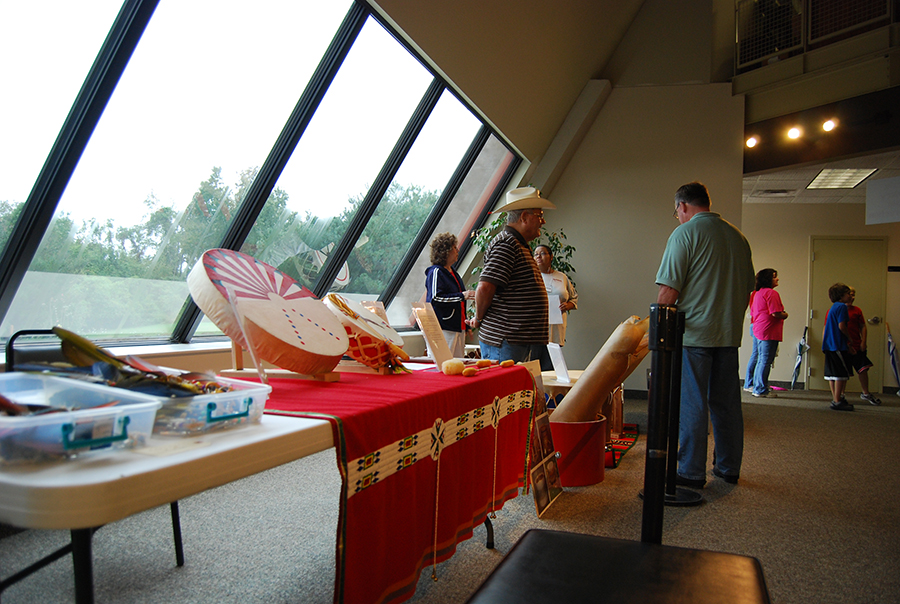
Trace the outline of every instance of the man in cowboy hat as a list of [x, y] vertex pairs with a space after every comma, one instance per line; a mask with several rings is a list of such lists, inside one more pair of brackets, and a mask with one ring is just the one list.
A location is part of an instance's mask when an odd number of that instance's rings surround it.
[[476, 316], [468, 322], [471, 327], [478, 328], [482, 358], [502, 361], [509, 358], [517, 362], [529, 360], [531, 347], [540, 344], [547, 345], [549, 316], [547, 295], [541, 274], [528, 243], [537, 238], [544, 223], [543, 210], [556, 208], [549, 200], [540, 197], [540, 191], [532, 187], [523, 187], [507, 192], [505, 204], [493, 211], [507, 213], [507, 225], [489, 244], [484, 255], [484, 264], [475, 296]]

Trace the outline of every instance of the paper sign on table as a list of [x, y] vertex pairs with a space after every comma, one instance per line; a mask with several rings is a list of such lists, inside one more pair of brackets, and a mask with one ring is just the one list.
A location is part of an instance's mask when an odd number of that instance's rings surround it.
[[445, 339], [441, 328], [433, 308], [430, 303], [413, 303], [413, 309], [417, 323], [424, 335], [428, 354], [435, 362], [438, 368], [441, 368], [444, 361], [454, 358]]
[[559, 344], [553, 343], [552, 342], [547, 344], [547, 349], [557, 377], [556, 378], [558, 382], [569, 383], [570, 381], [565, 360], [563, 354], [562, 349]]

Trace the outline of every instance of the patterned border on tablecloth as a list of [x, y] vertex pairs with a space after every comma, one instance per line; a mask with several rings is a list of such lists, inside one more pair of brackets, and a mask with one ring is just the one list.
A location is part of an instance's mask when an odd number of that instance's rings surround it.
[[489, 426], [497, 428], [501, 419], [521, 409], [531, 409], [534, 392], [530, 390], [522, 390], [501, 398], [497, 396], [491, 404], [472, 410], [448, 421], [437, 418], [433, 426], [394, 442], [378, 450], [348, 462], [347, 467], [347, 498], [411, 466], [428, 455], [437, 461], [441, 450]]

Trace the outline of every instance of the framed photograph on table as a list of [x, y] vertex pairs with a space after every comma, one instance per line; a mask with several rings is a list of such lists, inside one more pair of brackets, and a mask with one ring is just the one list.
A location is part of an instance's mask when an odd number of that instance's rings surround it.
[[529, 451], [531, 483], [533, 487], [536, 510], [539, 517], [543, 514], [562, 492], [555, 450], [553, 442], [545, 396], [540, 375], [535, 378], [535, 397], [533, 405], [533, 421]]

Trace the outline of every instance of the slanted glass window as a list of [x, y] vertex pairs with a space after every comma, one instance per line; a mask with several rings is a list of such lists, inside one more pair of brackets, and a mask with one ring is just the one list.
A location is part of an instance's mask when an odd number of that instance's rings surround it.
[[[493, 134], [488, 139], [443, 216], [431, 235], [444, 232], [450, 232], [457, 236], [461, 245], [469, 236], [473, 229], [481, 225], [474, 223], [499, 188], [505, 185], [504, 177], [516, 157]], [[430, 264], [430, 246], [426, 245], [387, 309], [389, 321], [395, 328], [410, 327], [414, 325], [411, 309], [413, 303], [425, 301], [425, 271]], [[468, 288], [472, 283], [464, 283]]]
[[377, 300], [393, 276], [401, 261], [440, 197], [453, 172], [480, 128], [480, 123], [451, 93], [445, 90], [363, 232], [348, 261], [349, 273], [353, 276], [348, 284], [335, 280], [330, 290], [342, 289], [360, 300]]
[[[431, 74], [375, 20], [369, 17], [281, 175], [261, 215], [242, 247], [242, 251], [278, 268], [313, 290], [328, 256], [345, 235], [351, 222], [433, 79]], [[356, 282], [365, 278], [370, 267], [362, 268], [353, 255], [341, 268], [333, 289], [356, 291]], [[385, 245], [384, 240], [369, 241], [363, 236], [357, 243], [357, 249]], [[455, 156], [435, 158], [435, 163], [450, 161], [450, 171], [459, 162], [461, 152]], [[409, 246], [407, 241], [400, 254]]]
[[121, 5], [121, 0], [99, 0], [83, 3], [66, 0], [36, 2], [0, 2], [0, 80], [3, 90], [0, 96], [0, 206], [0, 247], [5, 245], [18, 216], [37, 178], [66, 115]]
[[[56, 214], [4, 320], [0, 333], [7, 338], [14, 330], [59, 325], [91, 338], [168, 338], [188, 296], [185, 278], [202, 251], [219, 245], [247, 187], [267, 155], [352, 2], [297, 3], [292, 0], [269, 0], [252, 4], [214, 0], [162, 0], [159, 5], [106, 108], [58, 206]], [[112, 23], [112, 15], [101, 20], [92, 3], [71, 3], [79, 8], [66, 24], [74, 37], [85, 36], [82, 21]], [[69, 41], [41, 35], [38, 41], [52, 46], [54, 59], [70, 53]], [[24, 87], [48, 77], [46, 72], [35, 67]], [[43, 107], [33, 107], [32, 121], [49, 119]], [[33, 3], [46, 13], [45, 3]]]
[[[7, 273], [19, 286], [0, 327], [0, 343], [17, 330], [60, 325], [95, 340], [155, 341], [190, 338], [195, 308], [189, 304], [186, 276], [204, 250], [231, 245], [281, 269], [318, 293], [335, 289], [357, 299], [383, 299], [398, 327], [410, 326], [410, 304], [422, 298], [426, 248], [405, 284], [400, 281], [436, 223], [466, 239], [516, 159], [502, 143], [490, 137], [478, 118], [358, 1], [297, 3], [292, 0], [265, 0], [251, 5], [230, 0], [161, 0], [135, 49], [119, 47], [97, 64], [127, 64], [73, 171], [47, 172], [55, 194], [35, 200], [57, 206], [49, 226], [34, 221], [23, 236], [40, 245], [25, 272], [33, 249], [20, 248]], [[31, 5], [0, 7], [4, 82], [12, 82], [0, 99], [0, 158], [15, 174], [0, 181], [0, 244], [5, 244], [103, 39], [116, 16], [118, 0], [97, 0], [88, 7], [37, 3], [41, 14], [12, 13]], [[106, 95], [75, 104], [77, 110], [100, 111]], [[198, 335], [221, 335], [206, 318], [194, 332]], [[109, 89], [117, 76], [89, 78]], [[46, 33], [48, 18], [64, 24], [57, 32]], [[480, 154], [467, 176], [459, 168], [469, 165], [481, 145]], [[53, 208], [30, 208], [46, 219]], [[127, 33], [132, 43], [141, 28], [135, 24]], [[79, 134], [79, 151], [90, 125]]]

